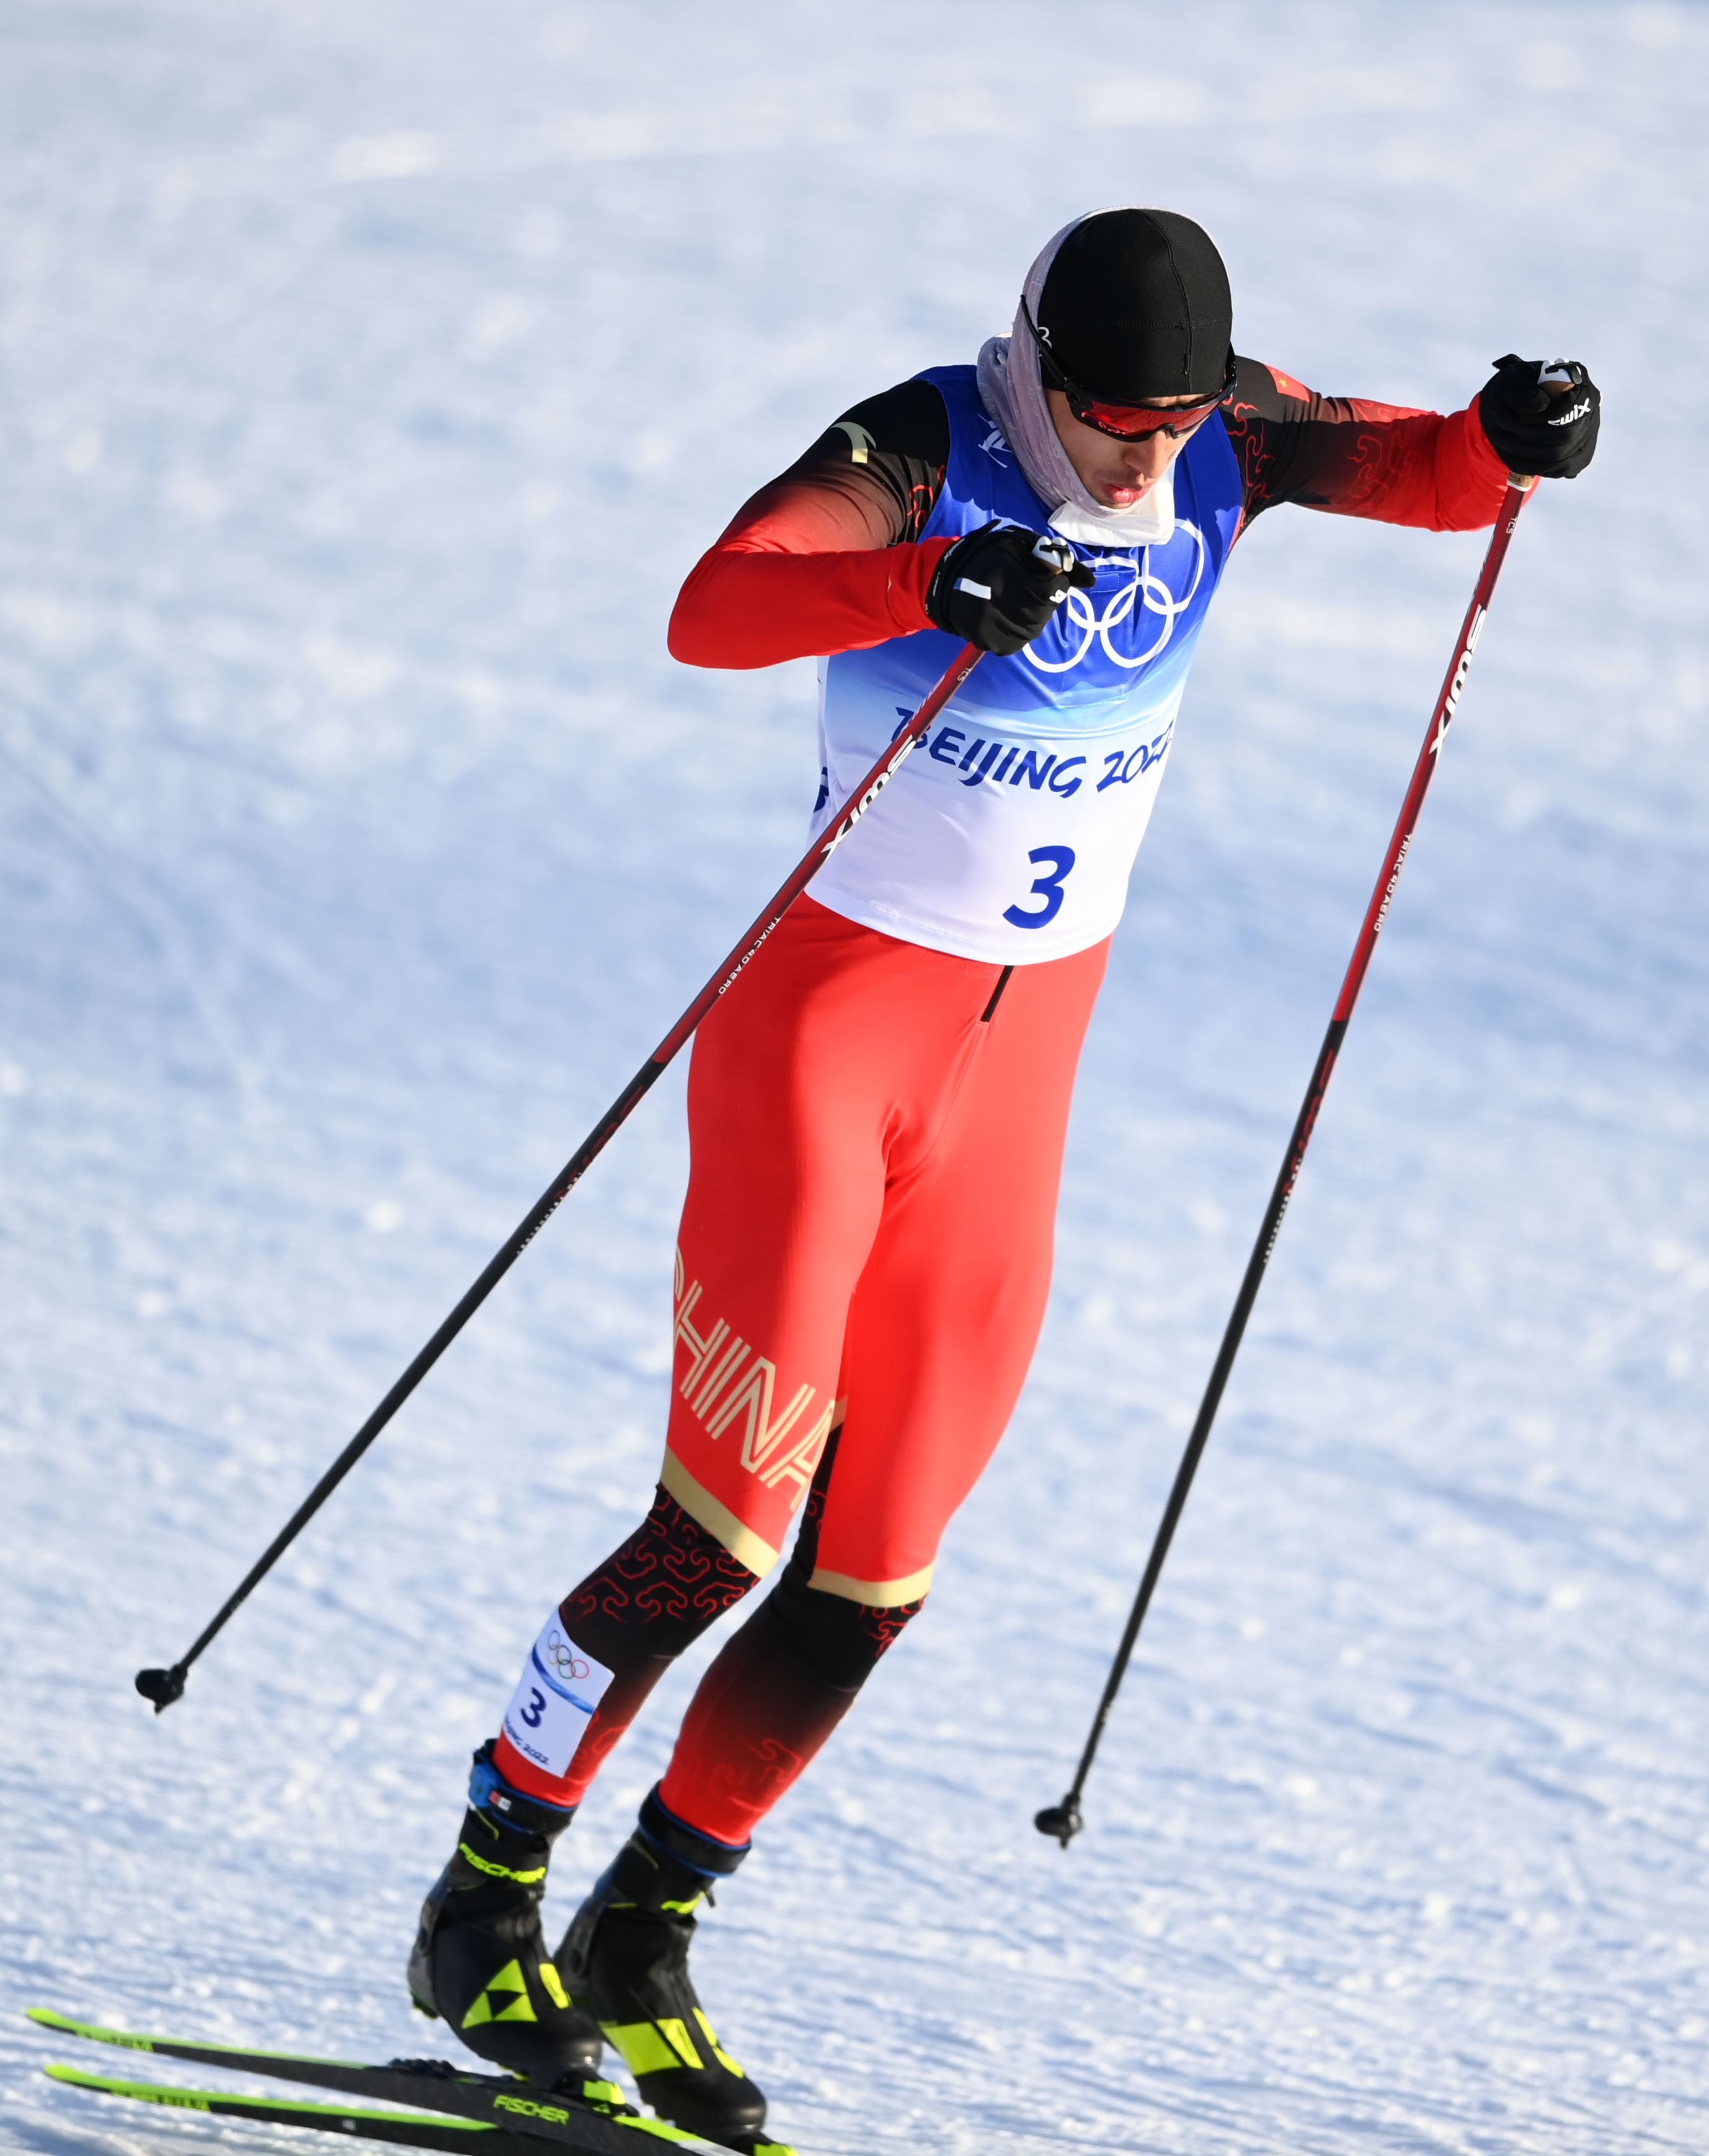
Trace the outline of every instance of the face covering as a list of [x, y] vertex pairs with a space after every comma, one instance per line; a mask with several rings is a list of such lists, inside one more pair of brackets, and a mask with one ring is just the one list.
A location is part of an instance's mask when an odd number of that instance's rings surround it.
[[[1214, 244], [1199, 227], [1170, 213], [1120, 208], [1077, 218], [1054, 236], [1031, 265], [1022, 294], [1034, 321], [1055, 329], [1069, 372], [1116, 402], [1192, 392], [1213, 363], [1219, 382], [1228, 348], [1229, 311], [1226, 275]], [[1051, 528], [1080, 543], [1122, 548], [1167, 542], [1175, 528], [1173, 466], [1133, 508], [1118, 509], [1099, 504], [1081, 483], [1056, 432], [1045, 396], [1036, 343], [1019, 307], [1011, 336], [987, 341], [978, 358], [977, 379], [981, 401], [1013, 449], [1029, 483], [1050, 507]], [[1080, 234], [1054, 285], [1050, 274], [1065, 244]]]

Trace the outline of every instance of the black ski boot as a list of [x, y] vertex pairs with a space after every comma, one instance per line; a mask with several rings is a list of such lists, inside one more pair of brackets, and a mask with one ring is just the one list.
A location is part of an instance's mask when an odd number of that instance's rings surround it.
[[689, 1979], [687, 1964], [699, 1902], [711, 1899], [711, 1881], [734, 1871], [747, 1851], [709, 1840], [665, 1810], [654, 1789], [642, 1804], [639, 1827], [582, 1903], [557, 1953], [557, 1970], [574, 2003], [595, 2016], [606, 2039], [623, 2054], [644, 2102], [670, 2124], [752, 2156], [776, 2146], [763, 2136], [767, 2099], [722, 2047]]
[[464, 2044], [482, 2058], [547, 2085], [563, 2076], [597, 2076], [603, 2044], [596, 2022], [572, 2005], [545, 1946], [540, 1914], [552, 1845], [573, 1811], [532, 1799], [503, 1782], [492, 1764], [493, 1742], [475, 1753], [470, 1799], [456, 1851], [424, 1904], [407, 1974], [414, 2005], [430, 2018], [444, 2017]]

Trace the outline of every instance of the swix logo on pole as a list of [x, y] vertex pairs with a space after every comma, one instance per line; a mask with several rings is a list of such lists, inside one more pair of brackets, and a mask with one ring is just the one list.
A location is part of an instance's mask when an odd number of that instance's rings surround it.
[[859, 799], [849, 803], [830, 835], [820, 849], [822, 859], [828, 859], [849, 833], [905, 761], [919, 744], [920, 733], [911, 733], [901, 742], [895, 754], [873, 779]]
[[1436, 756], [1455, 715], [1486, 617], [1486, 609], [1481, 606], [1475, 610], [1459, 660], [1444, 700], [1437, 726], [1429, 744], [1429, 753]]
[[857, 799], [851, 799], [819, 850], [819, 863], [828, 860], [921, 742], [936, 712], [972, 671], [980, 654], [971, 650], [959, 668], [941, 681], [932, 696], [905, 721], [906, 730], [883, 767], [870, 775], [869, 783]]
[[[703, 991], [706, 1009], [728, 991], [782, 921], [788, 907], [872, 803], [916, 746], [942, 706], [967, 678], [983, 654], [970, 644], [949, 668], [911, 719], [885, 763], [870, 773], [859, 798], [849, 801], [824, 844], [808, 852], [774, 896], [771, 913], [753, 924], [746, 948], [731, 955], [722, 977]], [[665, 1060], [698, 1024], [701, 1014], [697, 999], [659, 1048]]]

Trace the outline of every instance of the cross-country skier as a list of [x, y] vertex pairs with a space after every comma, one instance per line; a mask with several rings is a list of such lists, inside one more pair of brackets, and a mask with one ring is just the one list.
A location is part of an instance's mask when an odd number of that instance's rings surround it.
[[[737, 2148], [764, 2145], [765, 2099], [715, 2035], [687, 1974], [696, 1908], [747, 1858], [754, 1828], [818, 1752], [927, 1593], [941, 1535], [1001, 1437], [1027, 1372], [1046, 1301], [1060, 1161], [1075, 1065], [1206, 612], [1236, 539], [1259, 513], [1283, 502], [1438, 531], [1491, 525], [1509, 472], [1573, 477], [1594, 453], [1600, 400], [1582, 366], [1552, 403], [1538, 363], [1507, 357], [1469, 408], [1447, 415], [1318, 395], [1283, 372], [1234, 355], [1227, 273], [1209, 235], [1180, 214], [1126, 207], [1076, 218], [1034, 262], [1008, 336], [854, 406], [743, 509], [684, 585], [670, 626], [672, 652], [696, 665], [754, 668], [810, 654], [821, 659], [819, 830], [967, 640], [991, 654], [698, 1032], [688, 1090], [692, 1162], [675, 1271], [675, 1377], [660, 1484], [647, 1517], [546, 1620], [497, 1735], [478, 1751], [458, 1848], [426, 1902], [409, 1976], [413, 1995], [480, 2054], [541, 2080], [597, 2071], [603, 2030], [662, 2117]], [[539, 1917], [550, 1853], [594, 1775], [671, 1661], [781, 1563], [777, 1584], [711, 1664], [636, 1826], [549, 1957]]]

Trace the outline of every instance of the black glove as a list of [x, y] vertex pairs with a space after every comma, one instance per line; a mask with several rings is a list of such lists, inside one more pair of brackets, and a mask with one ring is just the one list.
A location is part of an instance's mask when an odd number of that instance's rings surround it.
[[1510, 354], [1494, 363], [1496, 372], [1480, 393], [1478, 407], [1481, 424], [1492, 447], [1514, 473], [1551, 478], [1575, 478], [1592, 460], [1598, 435], [1600, 396], [1583, 366], [1577, 362], [1536, 362]]
[[993, 522], [966, 535], [944, 554], [932, 578], [926, 598], [926, 611], [936, 625], [986, 651], [1005, 656], [1015, 653], [1040, 634], [1071, 587], [1090, 590], [1096, 582], [1092, 570], [1077, 560], [1067, 542], [1021, 528]]

